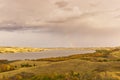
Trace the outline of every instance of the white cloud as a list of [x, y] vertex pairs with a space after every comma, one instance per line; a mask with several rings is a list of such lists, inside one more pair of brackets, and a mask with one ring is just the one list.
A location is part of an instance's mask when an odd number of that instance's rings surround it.
[[49, 21], [51, 22], [54, 21], [52, 22], [56, 21], [54, 22], [60, 21], [64, 21], [70, 18], [72, 18], [81, 16], [82, 12], [80, 11], [78, 7], [69, 7], [65, 9], [69, 9], [70, 10], [58, 9], [54, 10], [48, 17], [48, 23]]
[[[119, 33], [120, 29], [120, 0], [0, 0], [0, 27], [1, 39], [0, 43], [2, 44], [3, 43], [8, 45], [8, 43], [11, 45], [15, 44], [16, 45], [26, 45], [31, 44], [36, 46], [45, 45], [49, 46], [53, 45], [56, 46], [56, 44], [61, 45], [66, 45], [70, 43], [72, 41], [80, 46], [80, 45], [84, 46], [99, 45], [106, 45], [106, 43], [111, 45], [120, 43]], [[3, 30], [12, 31], [6, 33], [2, 32], [1, 30]], [[19, 32], [18, 34], [18, 30], [21, 30], [21, 35]], [[31, 30], [30, 35], [27, 30]], [[11, 32], [13, 31], [13, 30], [17, 32]], [[28, 40], [30, 40], [29, 44]], [[7, 35], [10, 34], [11, 33], [11, 35]], [[31, 35], [34, 34], [36, 35]], [[15, 39], [17, 40], [12, 40]]]
[[[112, 1], [106, 0], [102, 1], [98, 0], [87, 0], [83, 1], [77, 0], [76, 1], [72, 0], [50, 0], [46, 0], [42, 1], [38, 0], [32, 1], [34, 0], [25, 0], [27, 1], [22, 0], [18, 1], [19, 0], [6, 0], [4, 1], [0, 0], [1, 2], [2, 7], [0, 9], [0, 24], [2, 27], [7, 26], [7, 27], [12, 25], [13, 27], [19, 26], [17, 25], [29, 28], [28, 27], [38, 28], [39, 27], [52, 29], [57, 28], [62, 29], [71, 27], [71, 30], [81, 29], [84, 27], [99, 29], [115, 28], [119, 28], [120, 24], [119, 25], [120, 18], [118, 17], [120, 12], [118, 8], [120, 8], [120, 7], [118, 4], [120, 1], [116, 0], [110, 0]], [[108, 3], [110, 4], [112, 5], [108, 5]], [[17, 24], [12, 24], [15, 23]]]

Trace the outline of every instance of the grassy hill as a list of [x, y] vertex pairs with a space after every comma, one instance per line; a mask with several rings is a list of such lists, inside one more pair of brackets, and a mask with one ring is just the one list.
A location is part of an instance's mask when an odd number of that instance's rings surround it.
[[37, 48], [25, 47], [24, 48], [18, 47], [0, 47], [0, 53], [18, 53], [31, 52], [39, 52], [45, 50], [44, 48]]
[[46, 50], [99, 50], [106, 49], [109, 50], [114, 48], [108, 47], [98, 47], [88, 48], [90, 47], [86, 48], [61, 48], [63, 47], [59, 48], [39, 48], [25, 47], [0, 47], [0, 53], [19, 53], [32, 52], [38, 52]]
[[[2, 69], [4, 70], [0, 70], [0, 80], [120, 80], [120, 49], [118, 48], [111, 48], [113, 49], [96, 50], [96, 52], [95, 53], [85, 54], [72, 55], [67, 57], [48, 58], [42, 59], [32, 60], [14, 61], [0, 61], [0, 69]], [[5, 69], [3, 69], [4, 67]]]

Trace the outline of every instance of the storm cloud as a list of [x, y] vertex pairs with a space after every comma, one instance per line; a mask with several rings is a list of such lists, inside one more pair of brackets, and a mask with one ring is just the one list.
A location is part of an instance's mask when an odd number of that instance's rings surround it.
[[[118, 0], [70, 0], [0, 0], [0, 32], [4, 31], [12, 33], [12, 32], [18, 34], [18, 33], [23, 31], [25, 33], [22, 35], [29, 33], [29, 31], [34, 34], [38, 34], [36, 35], [39, 36], [34, 38], [39, 40], [45, 44], [47, 44], [47, 40], [46, 43], [43, 41], [45, 40], [40, 40], [41, 38], [50, 40], [48, 42], [52, 39], [51, 38], [57, 43], [57, 42], [62, 45], [62, 43], [65, 43], [64, 40], [69, 40], [70, 38], [72, 42], [78, 44], [79, 47], [80, 43], [82, 45], [97, 45], [98, 43], [102, 43], [104, 44], [103, 45], [107, 45], [108, 43], [112, 43], [109, 45], [117, 44], [115, 42], [116, 38], [119, 42], [120, 38], [119, 37], [120, 31], [119, 33], [120, 27], [120, 1]], [[34, 43], [37, 40], [33, 40], [33, 45]], [[59, 40], [57, 40], [58, 38], [59, 36]], [[62, 39], [60, 38], [65, 37]], [[70, 41], [67, 42], [70, 43]], [[23, 39], [24, 41], [24, 36]], [[98, 44], [101, 45], [102, 45], [102, 44]]]

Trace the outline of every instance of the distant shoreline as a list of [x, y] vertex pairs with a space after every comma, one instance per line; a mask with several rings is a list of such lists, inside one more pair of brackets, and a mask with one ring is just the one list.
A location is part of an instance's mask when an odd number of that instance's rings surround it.
[[74, 47], [76, 48], [63, 48], [65, 47], [61, 48], [63, 47], [57, 48], [39, 48], [25, 47], [0, 47], [0, 53], [3, 54], [16, 53], [24, 53], [35, 52], [39, 52], [49, 50], [98, 50], [107, 49], [108, 50], [116, 48], [117, 47], [93, 47], [79, 48]]

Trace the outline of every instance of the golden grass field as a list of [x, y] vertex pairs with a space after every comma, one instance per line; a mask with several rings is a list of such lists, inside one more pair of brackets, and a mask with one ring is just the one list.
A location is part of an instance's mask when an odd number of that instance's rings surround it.
[[[1, 68], [0, 77], [1, 78], [0, 80], [120, 80], [120, 49], [118, 48], [112, 48], [106, 49], [104, 47], [103, 51], [102, 49], [96, 50], [96, 52], [95, 53], [81, 54], [73, 55], [65, 57], [49, 58], [33, 60], [29, 60], [11, 61], [0, 61], [0, 65], [3, 65], [1, 66], [0, 67]], [[2, 68], [6, 68], [2, 70]]]
[[46, 49], [41, 48], [37, 48], [25, 47], [24, 48], [18, 47], [0, 47], [0, 53], [18, 53], [31, 52], [39, 52], [44, 50]]

